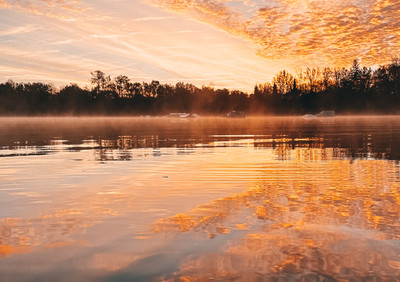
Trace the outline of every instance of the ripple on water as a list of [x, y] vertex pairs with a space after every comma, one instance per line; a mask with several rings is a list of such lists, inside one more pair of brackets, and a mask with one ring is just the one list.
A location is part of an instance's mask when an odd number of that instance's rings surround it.
[[244, 119], [237, 121], [222, 119], [200, 119], [183, 123], [165, 123], [158, 119], [75, 119], [72, 125], [67, 119], [18, 121], [9, 126], [0, 118], [0, 128], [12, 127], [14, 131], [0, 131], [0, 269], [5, 280], [22, 281], [29, 279], [46, 280], [156, 280], [239, 280], [244, 281], [278, 279], [285, 281], [396, 279], [400, 276], [400, 225], [398, 219], [400, 211], [400, 119], [394, 117], [373, 119], [344, 117], [325, 122], [308, 122], [293, 118]]

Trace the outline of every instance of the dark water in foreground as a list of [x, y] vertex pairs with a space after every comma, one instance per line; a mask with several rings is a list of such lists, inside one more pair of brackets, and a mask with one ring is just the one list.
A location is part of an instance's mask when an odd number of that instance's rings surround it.
[[122, 118], [0, 118], [0, 281], [245, 281], [294, 281], [396, 281], [400, 276], [400, 117], [341, 117], [307, 120], [292, 118], [202, 119], [191, 120]]

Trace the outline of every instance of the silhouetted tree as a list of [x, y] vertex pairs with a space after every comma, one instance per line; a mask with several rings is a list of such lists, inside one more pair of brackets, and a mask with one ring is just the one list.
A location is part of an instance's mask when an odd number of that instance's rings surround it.
[[321, 73], [319, 69], [313, 68], [307, 68], [305, 73], [305, 77], [308, 87], [308, 89], [310, 92], [314, 92], [318, 90], [318, 85], [319, 87], [321, 77]]
[[105, 87], [105, 73], [99, 70], [95, 70], [97, 71], [91, 72], [92, 77], [91, 80], [92, 85], [94, 86], [94, 90], [95, 90], [97, 94], [101, 91], [103, 91]]
[[57, 91], [53, 85], [38, 82], [32, 83], [17, 83], [10, 80], [4, 83], [0, 83], [0, 115], [87, 114], [162, 114], [172, 112], [196, 112], [210, 114], [224, 114], [232, 110], [245, 111], [249, 114], [298, 114], [309, 113], [332, 109], [340, 113], [364, 113], [368, 112], [379, 113], [400, 113], [400, 59], [393, 59], [392, 63], [380, 66], [372, 72], [372, 68], [362, 67], [356, 59], [350, 68], [325, 68], [321, 71], [317, 68], [308, 68], [303, 72], [300, 68], [296, 72], [296, 77], [284, 70], [280, 72], [273, 78], [272, 83], [264, 83], [256, 84], [253, 93], [249, 95], [241, 91], [224, 89], [215, 89], [209, 86], [199, 88], [192, 84], [179, 82], [174, 85], [162, 84], [158, 81], [154, 80], [150, 82], [131, 82], [127, 76], [121, 75], [114, 78], [99, 70], [92, 72], [90, 81], [92, 85], [92, 90], [84, 89], [75, 84], [68, 85]]
[[329, 90], [329, 89], [332, 85], [332, 78], [333, 74], [332, 70], [328, 67], [326, 69], [325, 67], [322, 73], [322, 79], [323, 89], [321, 90], [325, 91]]
[[129, 92], [130, 86], [130, 80], [127, 76], [123, 75], [120, 75], [115, 78], [114, 79], [114, 83], [119, 97], [126, 97]]
[[294, 78], [292, 74], [288, 73], [286, 70], [282, 70], [284, 71], [280, 71], [273, 79], [273, 82], [277, 89], [277, 92], [280, 94], [285, 94], [289, 92], [290, 91], [293, 84], [293, 82]]

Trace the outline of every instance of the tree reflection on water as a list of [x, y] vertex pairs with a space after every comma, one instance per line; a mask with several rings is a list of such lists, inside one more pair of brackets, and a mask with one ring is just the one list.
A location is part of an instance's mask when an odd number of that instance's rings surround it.
[[379, 158], [395, 160], [400, 160], [400, 128], [400, 119], [394, 116], [386, 117], [346, 117], [324, 118], [313, 120], [306, 120], [296, 117], [270, 117], [233, 120], [222, 118], [205, 118], [190, 120], [179, 120], [163, 118], [144, 119], [140, 118], [0, 118], [0, 145], [3, 151], [7, 148], [11, 152], [2, 152], [0, 156], [25, 155], [53, 153], [61, 150], [72, 151], [90, 149], [98, 149], [99, 160], [129, 160], [130, 150], [140, 148], [191, 148], [201, 146], [235, 146], [235, 141], [250, 139], [253, 146], [258, 148], [265, 147], [277, 148], [282, 151], [292, 148], [333, 148], [340, 151], [341, 157], [358, 158]]

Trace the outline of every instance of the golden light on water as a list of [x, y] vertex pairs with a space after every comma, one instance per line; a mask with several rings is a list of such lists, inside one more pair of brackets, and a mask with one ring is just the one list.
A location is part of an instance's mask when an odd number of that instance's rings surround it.
[[2, 162], [0, 169], [1, 216], [0, 221], [0, 270], [5, 280], [23, 281], [30, 277], [47, 278], [58, 277], [62, 269], [65, 280], [78, 279], [96, 280], [107, 279], [187, 280], [191, 281], [239, 279], [243, 280], [268, 279], [315, 279], [320, 278], [341, 279], [379, 277], [391, 279], [400, 275], [399, 245], [400, 177], [397, 149], [398, 118], [336, 118], [330, 123], [313, 123], [290, 117], [235, 120], [207, 119], [178, 124], [168, 120], [126, 119], [85, 119], [71, 124], [70, 119], [48, 120], [19, 119], [2, 128], [13, 128], [14, 135], [7, 141], [0, 135]]
[[[358, 222], [359, 228], [375, 229], [379, 230], [393, 224], [399, 211], [398, 203], [399, 199], [399, 185], [396, 175], [398, 168], [397, 164], [384, 161], [358, 161], [351, 163], [347, 161], [331, 160], [324, 164], [311, 162], [309, 163], [296, 159], [290, 164], [285, 163], [285, 170], [281, 169], [279, 164], [260, 171], [261, 175], [257, 179], [257, 183], [249, 190], [239, 194], [216, 200], [208, 204], [201, 205], [190, 212], [159, 220], [154, 227], [155, 232], [181, 231], [179, 232], [194, 231], [210, 233], [218, 227], [224, 228], [224, 222], [234, 227], [227, 217], [241, 209], [249, 209], [255, 217], [262, 220], [281, 221], [290, 226], [301, 226], [307, 224], [341, 224], [350, 221]], [[393, 215], [382, 219], [382, 209], [393, 211]], [[312, 155], [313, 150], [322, 151], [318, 149], [309, 149]], [[365, 201], [356, 201], [352, 199], [365, 199]], [[391, 236], [397, 237], [395, 230]], [[297, 155], [297, 148], [292, 154]], [[239, 227], [246, 223], [239, 222]], [[383, 177], [376, 179], [377, 174]], [[296, 179], [292, 179], [292, 175], [296, 175]], [[377, 196], [377, 201], [372, 200]], [[323, 174], [317, 173], [323, 170]]]
[[[297, 269], [303, 266], [292, 263], [297, 263], [311, 252], [321, 252], [322, 257], [334, 244], [344, 244], [363, 230], [368, 239], [378, 242], [398, 239], [399, 235], [397, 216], [400, 211], [400, 191], [397, 176], [399, 168], [396, 163], [382, 160], [368, 160], [363, 161], [335, 160], [333, 156], [333, 149], [323, 149], [285, 148], [286, 162], [281, 163], [282, 146], [273, 150], [267, 149], [261, 154], [253, 149], [246, 149], [228, 162], [239, 164], [219, 173], [224, 173], [224, 180], [228, 183], [232, 180], [245, 182], [247, 176], [252, 175], [248, 190], [201, 204], [195, 209], [157, 220], [153, 227], [153, 233], [167, 233], [196, 232], [211, 239], [235, 231], [246, 231], [245, 238], [238, 240], [232, 240], [222, 254], [210, 255], [223, 261], [222, 269], [212, 274], [226, 278], [232, 269], [226, 269], [226, 257], [234, 256], [246, 261], [246, 267], [255, 267], [247, 265], [261, 256], [275, 258], [264, 266], [261, 271], [271, 274], [290, 267]], [[113, 190], [113, 193], [100, 192], [93, 197], [74, 196], [80, 200], [74, 204], [74, 209], [57, 209], [38, 218], [25, 219], [21, 218], [1, 219], [2, 244], [0, 249], [3, 258], [15, 254], [31, 252], [38, 248], [58, 248], [90, 245], [90, 237], [83, 241], [60, 241], [59, 237], [74, 236], [110, 217], [119, 217], [135, 210], [135, 202], [141, 202], [137, 198], [135, 190], [127, 194]], [[193, 174], [183, 175], [173, 179], [175, 190], [179, 190], [179, 185], [188, 181], [195, 183], [206, 175], [213, 177], [208, 170], [208, 164], [198, 156], [195, 171], [201, 176], [196, 178]], [[194, 262], [183, 262], [181, 272], [185, 275], [187, 267], [194, 269], [201, 275], [209, 272], [202, 256]], [[244, 152], [247, 156], [246, 163], [266, 163], [259, 167], [251, 168], [241, 176], [237, 176], [243, 162], [240, 157]], [[295, 259], [296, 254], [281, 254], [283, 248], [294, 248], [298, 249], [300, 259]], [[186, 194], [197, 194], [189, 187], [184, 185]], [[397, 261], [392, 261], [388, 267], [396, 269]], [[213, 190], [219, 190], [218, 182], [213, 182]], [[18, 235], [19, 228], [23, 228], [28, 232]], [[254, 234], [254, 226], [260, 226], [261, 230]], [[327, 270], [333, 276], [337, 270], [332, 268]], [[147, 240], [153, 236], [149, 234], [143, 237]], [[174, 165], [167, 170], [175, 171]], [[277, 260], [276, 253], [283, 258]], [[129, 178], [125, 178], [126, 183], [130, 183]], [[58, 226], [54, 230], [51, 226]]]
[[[189, 257], [182, 262], [179, 272], [175, 273], [176, 277], [193, 281], [208, 279], [231, 279], [235, 277], [246, 280], [252, 280], [258, 277], [271, 278], [286, 274], [299, 275], [305, 272], [310, 272], [309, 280], [321, 274], [333, 278], [358, 276], [368, 272], [383, 275], [398, 275], [400, 260], [395, 242], [399, 239], [399, 227], [397, 220], [399, 212], [399, 184], [397, 178], [399, 168], [397, 164], [379, 160], [350, 162], [346, 160], [330, 160], [323, 163], [296, 158], [284, 169], [276, 167], [264, 171], [251, 189], [242, 193], [212, 201], [186, 213], [158, 220], [154, 225], [154, 232], [191, 232], [198, 233], [213, 239], [236, 230], [252, 230], [245, 233], [244, 238], [229, 240], [221, 252], [209, 252]], [[321, 154], [321, 149], [309, 149], [311, 155]], [[300, 155], [297, 149], [290, 152], [296, 156]], [[382, 175], [379, 179], [375, 175]]]

